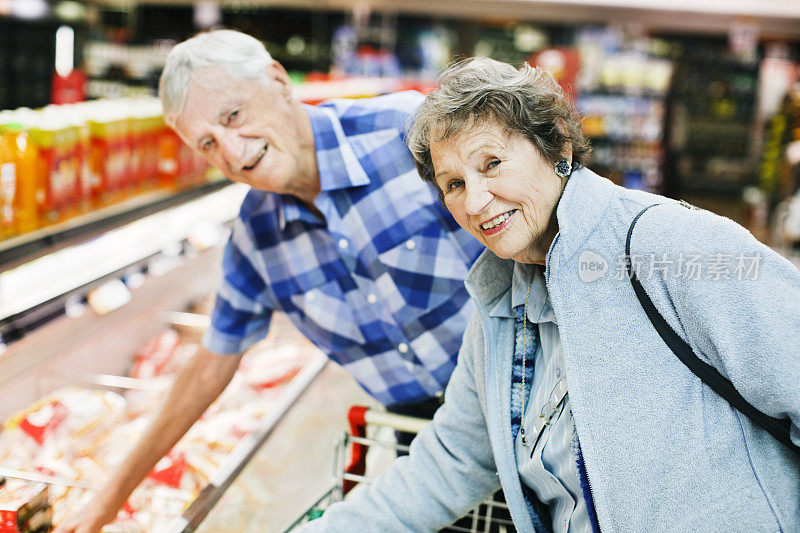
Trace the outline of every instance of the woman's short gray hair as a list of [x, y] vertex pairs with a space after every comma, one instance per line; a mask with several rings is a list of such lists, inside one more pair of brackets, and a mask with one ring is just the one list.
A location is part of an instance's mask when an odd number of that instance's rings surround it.
[[524, 64], [519, 70], [508, 64], [487, 58], [470, 58], [450, 65], [441, 74], [438, 88], [429, 95], [415, 114], [407, 136], [407, 140], [421, 176], [424, 180], [435, 184], [430, 148], [430, 143], [446, 140], [488, 120], [496, 121], [503, 128], [526, 136], [549, 162], [555, 163], [561, 158], [566, 144], [571, 143], [573, 167], [584, 164], [590, 151], [589, 143], [582, 130], [580, 116], [548, 71]]
[[165, 117], [169, 123], [179, 115], [185, 103], [189, 84], [192, 76], [199, 69], [210, 67], [222, 68], [236, 78], [262, 81], [266, 81], [267, 69], [273, 60], [260, 41], [249, 35], [233, 30], [215, 30], [201, 33], [177, 45], [169, 52], [159, 83], [159, 95], [162, 101]]

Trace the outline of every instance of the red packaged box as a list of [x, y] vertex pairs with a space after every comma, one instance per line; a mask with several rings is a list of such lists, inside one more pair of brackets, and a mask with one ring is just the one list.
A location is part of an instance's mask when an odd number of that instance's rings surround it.
[[13, 480], [0, 486], [0, 533], [38, 533], [52, 530], [52, 511], [49, 500], [49, 492], [46, 485], [26, 482], [19, 480]]

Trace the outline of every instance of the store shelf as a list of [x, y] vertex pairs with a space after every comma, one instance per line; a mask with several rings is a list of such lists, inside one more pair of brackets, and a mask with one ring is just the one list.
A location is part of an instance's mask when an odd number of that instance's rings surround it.
[[166, 190], [153, 191], [70, 219], [63, 222], [8, 239], [0, 242], [0, 270], [6, 270], [27, 261], [114, 228], [159, 211], [188, 202], [229, 185], [229, 181], [225, 179], [217, 179], [208, 183], [182, 191]]
[[116, 311], [100, 316], [88, 309], [80, 316], [61, 316], [14, 343], [8, 345], [0, 357], [0, 386], [4, 390], [3, 401], [0, 405], [0, 420], [4, 420], [13, 413], [23, 409], [67, 380], [74, 381], [76, 372], [90, 372], [95, 374], [126, 375], [129, 369], [131, 356], [165, 327], [161, 313], [185, 308], [186, 304], [206, 296], [213, 289], [220, 272], [221, 248], [216, 246], [182, 262], [161, 276], [150, 276], [142, 286], [132, 291], [132, 300]]
[[395, 78], [361, 77], [352, 77], [348, 79], [316, 82], [305, 82], [292, 88], [293, 96], [302, 102], [315, 103], [334, 98], [351, 98], [366, 97], [390, 93], [402, 88], [403, 79]]
[[[53, 252], [0, 274], [0, 335], [5, 343], [17, 340], [55, 317], [65, 314], [69, 306], [82, 303], [90, 291], [110, 280], [138, 276], [144, 273], [158, 274], [168, 269], [184, 253], [194, 253], [219, 241], [223, 236], [222, 225], [235, 218], [242, 199], [248, 188], [240, 183], [228, 186], [218, 183], [183, 198], [183, 203], [165, 210], [162, 203], [159, 212], [141, 217], [142, 210], [131, 207], [120, 214], [122, 218], [136, 215], [140, 218], [128, 224], [105, 232], [86, 241]], [[177, 200], [164, 198], [165, 203]]]

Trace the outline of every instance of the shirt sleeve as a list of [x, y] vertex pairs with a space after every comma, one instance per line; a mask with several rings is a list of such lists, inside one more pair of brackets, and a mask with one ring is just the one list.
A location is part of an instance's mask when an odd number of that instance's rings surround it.
[[332, 505], [320, 519], [312, 521], [302, 529], [303, 533], [353, 531], [360, 527], [362, 531], [418, 532], [436, 530], [451, 523], [494, 492], [500, 486], [493, 457], [475, 378], [474, 356], [483, 352], [483, 336], [478, 330], [480, 320], [476, 313], [467, 329], [458, 362], [446, 391], [444, 404], [437, 412], [432, 423], [421, 432], [411, 445], [409, 455], [396, 459], [385, 475], [357, 492], [345, 502]]
[[274, 308], [265, 303], [266, 283], [238, 242], [242, 240], [243, 230], [236, 227], [224, 251], [222, 266], [223, 274], [211, 316], [211, 323], [203, 338], [203, 345], [210, 351], [220, 354], [239, 354], [266, 336]]
[[[730, 220], [707, 212], [675, 206], [653, 208], [671, 210], [669, 220], [671, 230], [666, 232], [656, 227], [654, 216], [647, 225], [647, 215], [642, 217], [643, 227], [640, 234], [638, 223], [633, 235], [632, 248], [638, 232], [646, 247], [666, 254], [672, 260], [683, 258], [683, 271], [666, 277], [665, 284], [643, 281], [648, 294], [667, 321], [690, 345], [697, 354], [730, 380], [741, 395], [756, 408], [773, 417], [790, 419], [792, 440], [800, 446], [800, 284], [800, 272], [793, 264], [757, 240], [742, 227]], [[695, 258], [695, 272], [686, 262]]]

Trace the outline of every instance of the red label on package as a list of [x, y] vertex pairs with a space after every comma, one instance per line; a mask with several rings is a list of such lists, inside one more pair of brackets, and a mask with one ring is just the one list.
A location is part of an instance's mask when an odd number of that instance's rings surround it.
[[136, 356], [132, 377], [143, 378], [150, 378], [161, 374], [164, 368], [170, 361], [180, 344], [180, 337], [177, 332], [171, 329], [167, 329], [148, 342]]
[[43, 444], [46, 433], [55, 429], [65, 420], [68, 414], [68, 409], [61, 403], [57, 401], [45, 405], [38, 410], [27, 415], [20, 423], [20, 428], [40, 445]]
[[186, 464], [185, 455], [181, 452], [169, 452], [164, 458], [163, 457], [147, 477], [162, 484], [175, 488], [180, 486], [181, 479], [186, 468]]
[[0, 533], [13, 532], [17, 533], [16, 520], [16, 511], [0, 510]]

